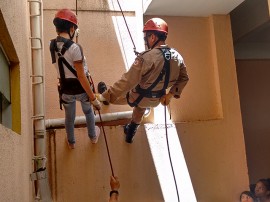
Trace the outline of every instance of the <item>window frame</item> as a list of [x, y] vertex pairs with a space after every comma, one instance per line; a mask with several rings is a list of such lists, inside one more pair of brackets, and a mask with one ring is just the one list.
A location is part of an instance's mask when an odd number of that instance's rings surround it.
[[0, 8], [0, 31], [1, 29], [0, 41], [2, 52], [4, 53], [7, 60], [9, 64], [9, 73], [10, 79], [9, 77], [10, 87], [10, 100], [11, 106], [10, 104], [11, 110], [11, 125], [10, 129], [11, 129], [18, 134], [21, 134], [21, 109], [20, 88], [20, 69], [18, 56], [14, 45], [9, 32], [6, 25], [3, 15]]

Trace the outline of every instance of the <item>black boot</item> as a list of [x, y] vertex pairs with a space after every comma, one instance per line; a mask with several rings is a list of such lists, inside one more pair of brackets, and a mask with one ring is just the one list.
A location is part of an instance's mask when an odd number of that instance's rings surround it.
[[125, 141], [128, 143], [132, 143], [133, 142], [133, 138], [140, 124], [137, 124], [133, 122], [129, 123], [131, 124], [126, 124], [124, 127], [124, 132], [126, 135]]
[[[101, 82], [98, 83], [98, 93], [102, 94], [104, 92], [107, 90], [107, 87], [105, 83], [101, 81]], [[105, 105], [109, 105], [109, 102], [105, 101], [103, 101], [104, 106]]]

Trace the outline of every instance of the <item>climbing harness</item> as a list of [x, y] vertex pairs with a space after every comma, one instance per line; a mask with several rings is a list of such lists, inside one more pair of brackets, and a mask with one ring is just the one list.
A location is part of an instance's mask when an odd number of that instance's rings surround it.
[[[66, 39], [58, 36], [56, 39], [51, 40], [50, 47], [51, 57], [53, 65], [55, 62], [56, 64], [56, 58], [55, 53], [57, 53], [59, 58], [58, 59], [58, 65], [59, 69], [60, 77], [58, 85], [59, 101], [60, 108], [62, 111], [62, 105], [66, 103], [62, 98], [62, 94], [65, 93], [70, 94], [74, 94], [84, 92], [84, 90], [77, 79], [66, 79], [65, 76], [63, 63], [77, 78], [77, 74], [75, 69], [73, 69], [63, 56], [65, 53], [74, 42], [71, 40]], [[58, 51], [57, 45], [57, 41], [60, 41], [64, 43], [62, 49]]]
[[[62, 100], [62, 95], [63, 93], [72, 95], [77, 94], [84, 93], [85, 91], [81, 85], [79, 80], [77, 78], [77, 73], [75, 69], [70, 65], [64, 57], [65, 52], [67, 51], [74, 42], [71, 40], [58, 36], [56, 39], [51, 40], [50, 47], [50, 48], [52, 63], [56, 63], [56, 57], [55, 53], [57, 53], [58, 57], [58, 64], [60, 76], [58, 87], [60, 108], [62, 111], [62, 104], [67, 102]], [[68, 68], [70, 72], [74, 74], [76, 78], [65, 78], [64, 65]], [[61, 50], [59, 50], [57, 46], [57, 42], [64, 42], [63, 46]]]
[[[144, 97], [149, 98], [160, 98], [164, 95], [166, 94], [166, 90], [168, 86], [170, 74], [170, 62], [171, 56], [170, 49], [168, 48], [164, 48], [162, 49], [158, 49], [162, 52], [164, 59], [164, 64], [162, 69], [159, 75], [155, 81], [146, 89], [141, 88], [140, 85], [137, 85], [135, 89], [136, 89], [136, 93], [140, 94], [139, 95], [137, 99], [133, 102], [130, 102], [129, 99], [129, 91], [126, 96], [126, 97], [128, 104], [132, 107], [137, 107], [140, 102]], [[165, 79], [164, 84], [162, 89], [157, 91], [152, 91], [163, 78], [165, 74]]]
[[166, 107], [167, 106], [164, 106], [165, 126], [165, 130], [166, 138], [168, 153], [171, 167], [173, 175], [175, 185], [176, 189], [177, 197], [178, 198], [178, 202], [180, 202], [179, 191], [178, 193], [178, 188], [176, 180], [175, 174], [172, 163], [170, 151], [168, 136], [167, 122]]

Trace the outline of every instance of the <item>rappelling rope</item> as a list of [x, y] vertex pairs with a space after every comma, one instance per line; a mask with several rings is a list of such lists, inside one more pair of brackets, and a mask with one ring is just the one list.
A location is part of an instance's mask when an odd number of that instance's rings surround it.
[[178, 188], [175, 175], [172, 162], [171, 157], [169, 143], [168, 138], [168, 134], [167, 123], [166, 106], [164, 106], [165, 122], [165, 124], [166, 138], [168, 153], [171, 167], [174, 180], [176, 190], [178, 201], [179, 202], [180, 202], [179, 191], [178, 193]]
[[[104, 135], [105, 145], [106, 143], [106, 148], [108, 156], [109, 161], [112, 174], [113, 177], [114, 175], [114, 174], [111, 158], [109, 149], [106, 135], [105, 130], [103, 124], [102, 118], [101, 117], [100, 110], [97, 110], [99, 115], [101, 127]], [[93, 87], [93, 93], [95, 93], [95, 86], [92, 78], [88, 70], [87, 80], [88, 78], [89, 83], [92, 83]], [[76, 16], [78, 16], [77, 10], [78, 10], [77, 4], [78, 6], [77, 0], [76, 1]], [[78, 41], [78, 34], [76, 37], [76, 44]]]
[[108, 157], [111, 169], [112, 175], [113, 177], [114, 175], [114, 173], [111, 159], [108, 145], [106, 135], [104, 128], [103, 123], [100, 112], [100, 110], [98, 110], [98, 112], [100, 120], [101, 126], [104, 136], [104, 138], [106, 146]]
[[133, 49], [136, 56], [140, 53], [136, 51], [136, 47], [130, 31], [130, 30], [126, 21], [126, 19], [120, 4], [118, 0], [117, 1], [118, 5], [120, 9], [122, 15], [127, 29], [131, 40], [133, 45]]
[[[76, 16], [78, 16], [77, 12], [78, 8], [77, 6], [78, 4], [77, 0], [76, 1]], [[76, 36], [76, 43], [78, 43], [78, 33]]]
[[[166, 136], [168, 152], [170, 161], [170, 163], [173, 175], [176, 189], [177, 194], [178, 202], [180, 202], [180, 198], [179, 196], [177, 184], [174, 171], [171, 158], [169, 144], [168, 138], [167, 123], [166, 110], [166, 106], [164, 107], [165, 109], [165, 122]], [[127, 29], [131, 40], [133, 44], [134, 48], [133, 47], [135, 55], [136, 55], [140, 54], [136, 51], [136, 47], [130, 32], [129, 28], [127, 24], [126, 19], [123, 12], [120, 4], [118, 0], [117, 1], [118, 5], [120, 9], [122, 15]]]

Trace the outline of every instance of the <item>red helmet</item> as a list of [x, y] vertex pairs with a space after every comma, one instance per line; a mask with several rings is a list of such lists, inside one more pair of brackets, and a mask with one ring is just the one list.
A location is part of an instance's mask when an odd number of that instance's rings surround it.
[[168, 26], [167, 24], [163, 19], [159, 18], [153, 18], [149, 20], [145, 23], [143, 30], [143, 32], [148, 31], [157, 31], [162, 32], [168, 34]]
[[78, 25], [78, 21], [75, 13], [68, 9], [62, 9], [60, 10], [56, 13], [55, 18], [57, 18], [68, 21], [76, 25], [77, 27]]

